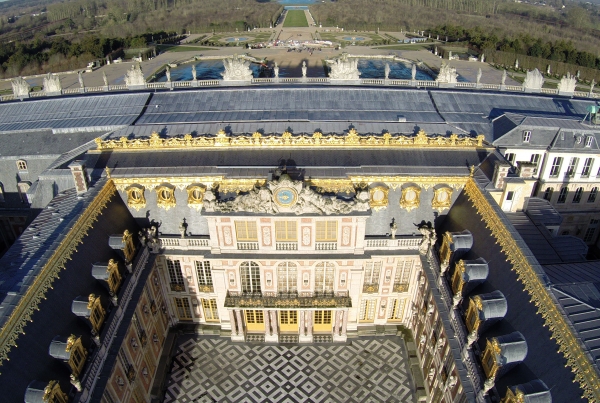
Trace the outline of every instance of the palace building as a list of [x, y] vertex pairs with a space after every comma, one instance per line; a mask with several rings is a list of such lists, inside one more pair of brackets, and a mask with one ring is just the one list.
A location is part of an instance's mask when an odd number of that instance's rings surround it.
[[[524, 114], [552, 113], [562, 120], [581, 119], [590, 101], [520, 94], [343, 86], [262, 86], [78, 96], [0, 104], [0, 136], [19, 145], [3, 145], [1, 163], [12, 167], [2, 175], [3, 214], [14, 239], [0, 263], [0, 402], [162, 402], [175, 344], [183, 331], [259, 349], [263, 346], [347, 346], [366, 338], [403, 336], [412, 393], [405, 401], [442, 402], [579, 402], [600, 400], [597, 334], [599, 326], [595, 263], [586, 260], [589, 240], [557, 233], [563, 219], [552, 203], [536, 196], [537, 167], [519, 163], [514, 170], [494, 144], [497, 118], [517, 109]], [[29, 137], [51, 142], [46, 156], [35, 157], [38, 144], [22, 143]], [[208, 392], [202, 384], [182, 379], [180, 387]], [[30, 223], [16, 235], [15, 222]], [[61, 119], [50, 119], [60, 109]]]

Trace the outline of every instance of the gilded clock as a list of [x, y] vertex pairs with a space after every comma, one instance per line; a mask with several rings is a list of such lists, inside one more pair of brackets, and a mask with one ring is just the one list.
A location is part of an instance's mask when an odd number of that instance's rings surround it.
[[291, 188], [285, 187], [277, 190], [275, 194], [275, 202], [279, 205], [283, 207], [290, 207], [296, 203], [298, 195], [296, 191]]

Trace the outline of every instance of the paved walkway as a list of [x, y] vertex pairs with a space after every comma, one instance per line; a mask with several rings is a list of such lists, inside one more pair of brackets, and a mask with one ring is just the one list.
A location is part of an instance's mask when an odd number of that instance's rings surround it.
[[227, 338], [186, 335], [180, 337], [169, 375], [165, 403], [175, 402], [262, 403], [308, 403], [327, 402], [352, 403], [401, 402], [412, 403], [416, 401], [405, 344], [400, 337], [364, 337], [345, 344], [276, 345], [262, 344], [233, 343]]

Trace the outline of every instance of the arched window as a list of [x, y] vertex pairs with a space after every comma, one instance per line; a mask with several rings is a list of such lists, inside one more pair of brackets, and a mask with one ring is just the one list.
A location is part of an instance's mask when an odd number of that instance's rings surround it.
[[588, 198], [588, 203], [592, 203], [595, 202], [598, 191], [598, 189], [597, 187], [593, 187], [590, 192]]
[[261, 293], [260, 269], [257, 263], [253, 262], [243, 262], [240, 266], [240, 272], [242, 292], [245, 293]]
[[575, 192], [573, 198], [573, 203], [578, 203], [582, 200], [581, 199], [583, 193], [583, 189], [582, 187], [578, 187]]
[[316, 264], [315, 273], [315, 292], [320, 293], [333, 292], [334, 277], [334, 273], [335, 267], [333, 263], [324, 262]]
[[278, 292], [283, 293], [293, 293], [297, 292], [297, 267], [295, 263], [289, 262], [284, 262], [279, 264], [277, 270], [278, 282], [277, 284]]
[[551, 187], [547, 187], [545, 191], [543, 197], [546, 200], [551, 201], [551, 200], [553, 193], [553, 189]]
[[560, 191], [557, 203], [565, 203], [567, 198], [568, 193], [568, 189], [567, 187], [563, 187]]

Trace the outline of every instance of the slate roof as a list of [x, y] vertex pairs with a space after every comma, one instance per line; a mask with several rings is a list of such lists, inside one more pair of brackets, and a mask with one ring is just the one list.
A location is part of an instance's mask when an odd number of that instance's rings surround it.
[[0, 158], [8, 156], [18, 158], [26, 158], [27, 156], [48, 155], [60, 155], [78, 147], [99, 137], [106, 132], [84, 132], [62, 133], [54, 133], [50, 130], [35, 131], [16, 133], [0, 133]]
[[[482, 257], [488, 261], [490, 270], [487, 280], [464, 297], [466, 301], [470, 296], [492, 292], [497, 290], [502, 292], [506, 297], [508, 308], [506, 316], [483, 332], [478, 341], [478, 348], [483, 350], [487, 339], [510, 334], [516, 331], [521, 332], [527, 342], [528, 348], [527, 355], [524, 361], [496, 380], [496, 387], [501, 397], [506, 393], [507, 387], [521, 384], [540, 378], [551, 390], [553, 402], [584, 402], [581, 397], [582, 391], [577, 383], [573, 383], [574, 375], [566, 365], [566, 360], [558, 350], [558, 346], [555, 340], [551, 339], [551, 334], [537, 308], [513, 269], [497, 240], [485, 223], [473, 204], [463, 192], [458, 198], [443, 221], [439, 224], [438, 235], [446, 231], [457, 232], [467, 229], [472, 232], [474, 241], [472, 249], [462, 259], [473, 259]], [[495, 211], [499, 214], [508, 232], [522, 248], [524, 255], [529, 258], [542, 283], [549, 282], [542, 269], [535, 261], [533, 254], [526, 243], [528, 236], [519, 234], [498, 206]]]
[[[67, 364], [50, 356], [49, 351], [52, 341], [56, 336], [67, 337], [71, 334], [81, 335], [84, 348], [93, 350], [95, 345], [90, 338], [90, 329], [86, 322], [71, 312], [72, 301], [79, 296], [87, 297], [90, 293], [100, 295], [104, 308], [110, 310], [109, 294], [101, 283], [92, 277], [92, 264], [99, 261], [107, 261], [112, 258], [123, 263], [108, 244], [108, 233], [122, 233], [126, 228], [137, 233], [139, 229], [122, 200], [115, 193], [103, 211], [102, 218], [95, 223], [66, 264], [60, 275], [38, 305], [39, 311], [34, 311], [24, 330], [25, 334], [19, 335], [16, 341], [19, 347], [13, 347], [8, 354], [9, 360], [2, 363], [2, 374], [0, 378], [0, 403], [22, 402], [28, 385], [33, 380], [44, 382], [54, 379], [58, 380], [63, 391], [68, 392], [72, 387], [69, 382], [70, 371]], [[50, 255], [62, 240], [75, 221], [104, 183], [100, 182], [82, 198], [78, 198], [74, 190], [60, 194], [40, 214], [17, 241], [0, 260], [0, 325], [4, 324], [13, 307], [36, 277]], [[105, 323], [102, 334], [109, 326]]]
[[86, 95], [67, 97], [27, 100], [0, 104], [0, 132], [29, 130], [52, 129], [89, 128], [112, 127], [132, 124], [142, 111], [148, 97], [149, 93], [127, 93], [125, 94], [114, 94]]

